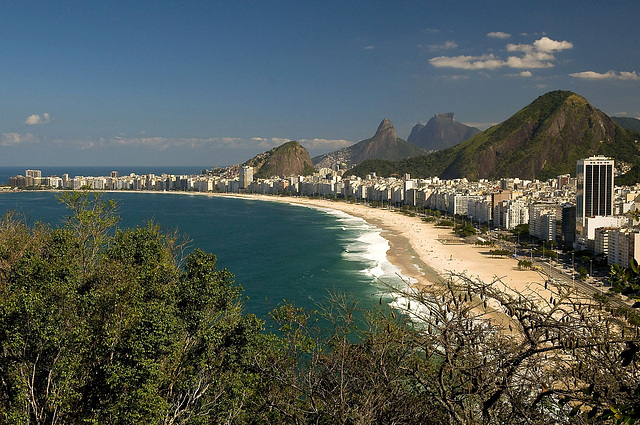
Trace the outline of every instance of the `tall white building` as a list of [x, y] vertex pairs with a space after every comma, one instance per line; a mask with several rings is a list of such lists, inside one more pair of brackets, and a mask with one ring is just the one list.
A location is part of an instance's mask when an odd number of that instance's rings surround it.
[[556, 228], [556, 204], [532, 204], [529, 209], [529, 216], [530, 234], [544, 241], [551, 241], [555, 240]]
[[247, 189], [253, 181], [253, 167], [247, 166], [243, 166], [240, 168], [239, 183], [239, 188], [242, 189]]
[[627, 229], [612, 229], [609, 234], [608, 249], [608, 265], [616, 264], [625, 268], [630, 268], [633, 261], [636, 261], [640, 260], [640, 234], [637, 230]]

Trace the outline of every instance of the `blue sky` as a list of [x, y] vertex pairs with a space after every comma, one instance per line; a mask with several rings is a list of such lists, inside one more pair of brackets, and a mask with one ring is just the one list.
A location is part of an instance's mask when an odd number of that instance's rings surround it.
[[485, 2], [467, 1], [187, 1], [18, 1], [0, 5], [0, 165], [228, 165], [242, 161], [289, 140], [298, 140], [314, 155], [331, 151], [372, 136], [383, 117], [393, 121], [399, 137], [406, 139], [415, 123], [424, 123], [436, 113], [455, 112], [458, 121], [483, 128], [504, 120], [542, 94], [558, 89], [575, 91], [609, 115], [640, 117], [640, 3], [633, 1], [600, 2], [590, 1]]

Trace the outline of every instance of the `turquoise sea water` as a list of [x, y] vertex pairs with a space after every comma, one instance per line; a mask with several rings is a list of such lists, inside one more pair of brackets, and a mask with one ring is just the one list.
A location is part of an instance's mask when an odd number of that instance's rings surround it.
[[[119, 202], [122, 228], [143, 225], [148, 220], [153, 220], [162, 227], [169, 229], [177, 228], [192, 240], [192, 246], [217, 254], [219, 267], [229, 269], [236, 277], [236, 282], [243, 286], [245, 295], [249, 298], [246, 303], [247, 311], [266, 319], [269, 311], [287, 299], [299, 306], [314, 308], [318, 302], [326, 300], [329, 291], [352, 293], [364, 308], [378, 303], [380, 293], [387, 290], [385, 284], [400, 285], [399, 270], [386, 260], [388, 242], [380, 236], [380, 230], [361, 219], [337, 211], [297, 206], [276, 202], [207, 196], [191, 194], [116, 192], [102, 195]], [[22, 210], [29, 218], [30, 222], [43, 221], [56, 225], [61, 224], [66, 211], [51, 192], [25, 192], [16, 193], [0, 193], [0, 215], [9, 210]]]

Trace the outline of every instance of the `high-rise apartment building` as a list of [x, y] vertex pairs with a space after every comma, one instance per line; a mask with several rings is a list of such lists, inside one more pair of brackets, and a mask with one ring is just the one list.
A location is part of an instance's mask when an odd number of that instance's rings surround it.
[[247, 166], [242, 166], [239, 171], [239, 184], [241, 189], [247, 189], [253, 181], [253, 167]]
[[603, 156], [596, 156], [583, 159], [577, 161], [577, 189], [576, 196], [577, 200], [576, 211], [576, 236], [586, 238], [586, 224], [587, 218], [599, 216], [606, 217], [614, 215], [614, 160]]

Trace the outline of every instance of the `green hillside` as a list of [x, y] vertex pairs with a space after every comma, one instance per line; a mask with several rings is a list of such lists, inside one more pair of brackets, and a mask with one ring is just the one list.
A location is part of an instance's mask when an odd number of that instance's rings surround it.
[[243, 165], [254, 167], [254, 176], [258, 178], [268, 178], [273, 176], [288, 175], [308, 175], [314, 172], [312, 161], [306, 149], [300, 145], [297, 141], [291, 141], [286, 143], [261, 154], [247, 161]]
[[636, 132], [640, 132], [640, 119], [627, 117], [611, 117], [611, 119], [622, 127], [626, 129], [631, 130]]
[[474, 180], [485, 178], [491, 179], [511, 177], [546, 179], [562, 174], [575, 174], [576, 163], [578, 159], [598, 154], [606, 155], [631, 166], [631, 171], [615, 180], [621, 184], [632, 184], [640, 178], [640, 162], [635, 140], [640, 140], [640, 134], [621, 127], [579, 95], [566, 91], [554, 91], [541, 96], [502, 123], [490, 128], [461, 144], [423, 157], [411, 158], [394, 163], [371, 162], [367, 161], [348, 172], [362, 176], [374, 170], [381, 175], [410, 173], [416, 177], [466, 178]]

